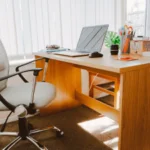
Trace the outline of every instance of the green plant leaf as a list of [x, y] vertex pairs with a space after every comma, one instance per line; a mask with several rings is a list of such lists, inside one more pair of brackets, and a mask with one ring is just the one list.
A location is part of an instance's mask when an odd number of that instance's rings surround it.
[[106, 47], [110, 48], [112, 44], [113, 45], [120, 45], [120, 38], [117, 34], [117, 33], [112, 31], [108, 31], [105, 38], [104, 42]]

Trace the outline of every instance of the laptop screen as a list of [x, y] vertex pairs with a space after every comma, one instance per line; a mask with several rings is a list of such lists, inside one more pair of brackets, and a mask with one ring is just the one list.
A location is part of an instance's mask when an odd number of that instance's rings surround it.
[[100, 52], [105, 38], [106, 33], [108, 29], [108, 26], [110, 25], [97, 25], [99, 26], [95, 26], [83, 27], [76, 49], [76, 51], [82, 51], [91, 53], [92, 52], [96, 51]]

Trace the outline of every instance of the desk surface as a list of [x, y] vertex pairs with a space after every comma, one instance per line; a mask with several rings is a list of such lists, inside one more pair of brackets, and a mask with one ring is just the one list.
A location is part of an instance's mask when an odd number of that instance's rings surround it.
[[121, 73], [133, 70], [136, 70], [147, 67], [150, 63], [150, 57], [144, 57], [136, 55], [133, 56], [136, 58], [138, 58], [138, 60], [127, 61], [123, 61], [117, 60], [117, 57], [119, 56], [111, 56], [109, 51], [105, 49], [105, 52], [104, 50], [101, 52], [105, 55], [101, 58], [89, 58], [88, 56], [76, 57], [71, 57], [58, 55], [45, 53], [36, 53], [35, 55], [44, 57], [48, 58], [65, 62], [71, 63], [73, 64], [80, 65], [88, 67], [92, 67], [92, 68], [104, 70], [117, 73]]

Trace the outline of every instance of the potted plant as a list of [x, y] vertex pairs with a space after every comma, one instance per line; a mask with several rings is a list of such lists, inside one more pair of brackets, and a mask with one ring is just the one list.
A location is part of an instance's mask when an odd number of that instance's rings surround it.
[[115, 32], [111, 31], [108, 31], [106, 35], [105, 41], [104, 42], [106, 47], [110, 48], [112, 56], [113, 55], [117, 55], [118, 53], [120, 43], [120, 39], [119, 35]]

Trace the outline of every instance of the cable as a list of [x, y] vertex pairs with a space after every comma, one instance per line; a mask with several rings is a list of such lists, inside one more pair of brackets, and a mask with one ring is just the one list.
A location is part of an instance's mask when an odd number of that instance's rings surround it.
[[[8, 115], [3, 125], [2, 124], [2, 129], [1, 127], [0, 132], [4, 132], [5, 128], [6, 128], [7, 122], [9, 118], [13, 112], [12, 110]], [[20, 104], [16, 106], [16, 108], [20, 106], [24, 106], [25, 109], [27, 109], [27, 106], [23, 104]]]
[[3, 125], [2, 126], [1, 130], [0, 131], [1, 132], [3, 132], [4, 131], [8, 120], [10, 116], [13, 112], [11, 111], [7, 117]]
[[99, 73], [97, 73], [92, 81], [90, 86], [89, 91], [91, 90], [93, 83], [97, 77]]

